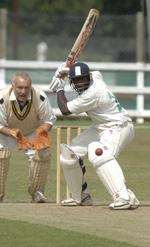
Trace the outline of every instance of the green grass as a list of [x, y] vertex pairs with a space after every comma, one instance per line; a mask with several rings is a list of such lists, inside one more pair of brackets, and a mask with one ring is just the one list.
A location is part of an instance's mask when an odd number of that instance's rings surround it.
[[136, 246], [123, 242], [115, 241], [86, 234], [82, 234], [71, 231], [63, 230], [52, 227], [45, 226], [16, 221], [6, 220], [0, 220], [0, 245], [3, 247], [74, 247], [78, 246], [82, 247], [86, 246], [87, 247], [113, 247], [111, 246], [120, 247], [134, 247]]
[[[135, 191], [140, 199], [145, 201], [150, 198], [149, 181], [150, 176], [149, 161], [150, 132], [149, 128], [136, 128], [136, 133], [134, 141], [121, 153], [118, 160], [122, 168], [127, 181], [127, 185]], [[27, 192], [28, 178], [28, 162], [26, 156], [21, 152], [14, 152], [11, 160], [9, 173], [7, 182], [6, 195], [5, 200], [13, 202], [30, 201], [30, 197]], [[94, 199], [95, 200], [101, 202], [110, 202], [110, 197], [99, 179], [96, 174], [94, 169], [86, 158], [85, 162], [87, 170], [86, 175], [89, 189]], [[46, 191], [48, 197], [51, 201], [55, 201], [56, 197], [56, 132], [55, 128], [52, 132], [52, 153], [50, 169]], [[82, 126], [86, 127], [90, 122], [84, 119], [80, 121], [78, 120], [67, 121], [61, 120], [57, 121], [57, 126], [64, 125], [78, 125], [82, 122]], [[61, 194], [62, 200], [66, 195], [66, 188], [64, 178], [62, 173], [61, 176]], [[66, 142], [66, 131], [62, 131], [62, 142]], [[72, 137], [76, 135], [76, 130], [72, 130]]]
[[[70, 221], [71, 227], [63, 230], [60, 222], [60, 229], [56, 218], [57, 225], [53, 225], [53, 221], [49, 221], [45, 223], [43, 218], [39, 221], [37, 214], [36, 222], [32, 222], [32, 218], [25, 211], [25, 215], [20, 222], [16, 211], [11, 211], [11, 203], [10, 206], [6, 203], [6, 208], [4, 216], [0, 210], [0, 246], [7, 247], [26, 247], [30, 246], [41, 247], [50, 246], [54, 247], [61, 246], [69, 247], [76, 246], [111, 247], [150, 246], [150, 243], [146, 245], [138, 245], [138, 237], [132, 241], [132, 235], [129, 233], [138, 229], [139, 225], [136, 226], [136, 221], [139, 221], [138, 214], [140, 214], [140, 219], [146, 225], [141, 227], [141, 236], [139, 234], [139, 242], [142, 237], [146, 244], [148, 234], [146, 229], [149, 229], [149, 215], [145, 221], [145, 211], [148, 207], [142, 208], [143, 212], [139, 209], [129, 213], [129, 222], [130, 230], [128, 230], [127, 222], [128, 212], [110, 212], [106, 207], [98, 209], [98, 207], [92, 209], [91, 214], [97, 210], [95, 214], [100, 214], [99, 217], [104, 214], [104, 221], [96, 222], [97, 218], [90, 219], [92, 223], [101, 224], [105, 226], [105, 218], [109, 217], [110, 223], [114, 222], [114, 229], [112, 226], [112, 235], [110, 234], [111, 228], [109, 228], [109, 234], [107, 234], [107, 226], [103, 233], [105, 237], [101, 233], [100, 226], [96, 228], [99, 233], [94, 235], [92, 231], [87, 228], [84, 234], [78, 233]], [[143, 204], [150, 201], [150, 192], [149, 188], [150, 184], [150, 161], [149, 157], [150, 143], [150, 129], [149, 124], [141, 126], [136, 126], [136, 133], [135, 138], [131, 144], [121, 153], [118, 160], [122, 168], [125, 175], [128, 187], [134, 191], [141, 202]], [[15, 152], [12, 157], [7, 181], [5, 202], [19, 203], [21, 208], [24, 205], [30, 205], [28, 204], [20, 204], [22, 202], [30, 202], [31, 198], [27, 191], [28, 183], [28, 164], [27, 159], [22, 152]], [[111, 202], [111, 198], [95, 173], [95, 171], [91, 164], [85, 159], [86, 169], [86, 175], [89, 189], [94, 201], [106, 205]], [[56, 130], [53, 128], [52, 133], [53, 146], [52, 144], [52, 153], [50, 169], [46, 189], [46, 195], [51, 202], [55, 202], [56, 196]], [[57, 122], [57, 126], [64, 125], [77, 125], [81, 124], [85, 127], [89, 125], [91, 122], [84, 119], [82, 120], [67, 120], [59, 119]], [[61, 173], [61, 197], [62, 199], [66, 197], [66, 186], [62, 172]], [[121, 230], [118, 236], [118, 223], [115, 218], [115, 214], [121, 217]], [[63, 211], [61, 207], [56, 207], [57, 209], [58, 217], [65, 214], [65, 208]], [[124, 238], [122, 242], [118, 242], [122, 239], [118, 237], [120, 234], [129, 236], [129, 239]], [[66, 142], [66, 133], [65, 130], [62, 134], [62, 142]], [[5, 216], [8, 219], [16, 219], [18, 221], [4, 220]], [[78, 216], [76, 209], [73, 209], [73, 214]], [[51, 204], [48, 204], [47, 206], [51, 213]], [[41, 206], [37, 205], [36, 209], [38, 214], [38, 212]], [[85, 209], [90, 217], [90, 209]], [[75, 129], [72, 133], [72, 137], [76, 135]], [[85, 210], [81, 208], [81, 217]], [[21, 221], [26, 221], [26, 213], [27, 215], [27, 222], [25, 223]], [[47, 220], [49, 216], [50, 215], [46, 215]], [[84, 217], [81, 222], [84, 223]], [[43, 206], [41, 210], [45, 210]], [[117, 232], [114, 232], [115, 228]], [[33, 210], [35, 209], [33, 205]], [[58, 228], [53, 228], [55, 226]]]

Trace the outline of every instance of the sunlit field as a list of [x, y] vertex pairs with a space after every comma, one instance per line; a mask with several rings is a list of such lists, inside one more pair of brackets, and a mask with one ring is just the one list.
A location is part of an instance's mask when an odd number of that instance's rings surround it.
[[[0, 204], [0, 243], [4, 246], [13, 246], [17, 247], [22, 246], [88, 246], [102, 246], [106, 247], [113, 246], [123, 247], [138, 246], [150, 246], [150, 237], [148, 231], [150, 224], [150, 160], [149, 155], [150, 151], [150, 130], [149, 123], [141, 126], [135, 126], [136, 133], [134, 141], [121, 153], [118, 160], [123, 170], [128, 187], [132, 189], [136, 194], [141, 203], [140, 209], [130, 211], [120, 211], [116, 212], [109, 210], [107, 206], [111, 201], [110, 197], [99, 179], [96, 175], [93, 166], [85, 159], [86, 169], [86, 175], [88, 186], [94, 202], [95, 206], [90, 207], [66, 208], [56, 204], [56, 129], [53, 129], [51, 134], [52, 138], [51, 161], [46, 190], [46, 195], [48, 198], [48, 204], [36, 204], [30, 203], [31, 199], [27, 191], [28, 181], [28, 163], [25, 155], [21, 152], [15, 152], [12, 156], [6, 189], [6, 194], [4, 202]], [[56, 126], [65, 125], [77, 125], [81, 124], [83, 129], [90, 125], [90, 121], [82, 120], [67, 120], [69, 121], [59, 120]], [[61, 199], [66, 198], [66, 186], [62, 171], [61, 172]], [[62, 141], [66, 143], [66, 131], [62, 131]], [[72, 137], [76, 135], [76, 131], [72, 130]], [[139, 230], [140, 224], [141, 219], [141, 230]], [[37, 236], [34, 239], [33, 235]]]

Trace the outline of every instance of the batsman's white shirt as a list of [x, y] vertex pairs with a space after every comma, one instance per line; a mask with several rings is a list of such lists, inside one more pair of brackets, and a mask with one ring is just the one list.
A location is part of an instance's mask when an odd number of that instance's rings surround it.
[[117, 155], [126, 144], [131, 141], [134, 135], [134, 132], [131, 118], [129, 117], [128, 113], [120, 104], [117, 99], [111, 91], [104, 81], [102, 76], [99, 71], [95, 71], [91, 73], [92, 80], [89, 88], [76, 98], [68, 102], [67, 105], [70, 112], [78, 114], [84, 112], [89, 116], [93, 123], [93, 125], [85, 131], [78, 137], [73, 140], [72, 145], [74, 146], [74, 150], [81, 156], [87, 152], [87, 145], [93, 141], [99, 140], [102, 144], [106, 146], [113, 151], [113, 155]]
[[[24, 135], [31, 136], [34, 134], [35, 129], [44, 123], [48, 123], [52, 125], [53, 125], [56, 119], [56, 118], [53, 112], [50, 104], [46, 95], [40, 88], [36, 87], [32, 87], [31, 93], [28, 98], [28, 102], [22, 111], [21, 111], [13, 90], [12, 91], [12, 86], [8, 86], [8, 87], [2, 90], [0, 90], [0, 128], [4, 127], [2, 126], [13, 128], [17, 128], [21, 129]], [[0, 134], [0, 145], [3, 145], [7, 147], [12, 147], [16, 146], [16, 143], [14, 139], [9, 137], [2, 134]]]
[[87, 114], [95, 124], [99, 125], [102, 127], [111, 126], [115, 124], [122, 124], [126, 122], [127, 121], [131, 121], [131, 120], [127, 112], [120, 104], [116, 98], [110, 90], [104, 81], [100, 72], [96, 71], [95, 71], [91, 73], [92, 79], [90, 87], [84, 92], [75, 99], [71, 101], [67, 104], [69, 110], [73, 113], [79, 113], [86, 112]]

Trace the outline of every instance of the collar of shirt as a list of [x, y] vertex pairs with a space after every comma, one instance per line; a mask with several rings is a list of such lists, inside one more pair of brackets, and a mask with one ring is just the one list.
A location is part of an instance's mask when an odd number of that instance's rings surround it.
[[[9, 100], [12, 101], [17, 101], [14, 91], [12, 89], [11, 95], [10, 93]], [[31, 91], [30, 93], [27, 100], [30, 101], [31, 99]]]

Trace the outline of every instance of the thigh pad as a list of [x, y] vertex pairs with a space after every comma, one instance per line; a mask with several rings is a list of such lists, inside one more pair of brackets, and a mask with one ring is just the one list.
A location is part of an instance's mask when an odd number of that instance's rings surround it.
[[105, 146], [104, 146], [99, 142], [93, 142], [89, 144], [88, 149], [88, 156], [89, 160], [93, 165], [95, 167], [101, 166], [103, 164], [109, 161], [110, 160], [114, 159], [114, 157], [109, 149]]

